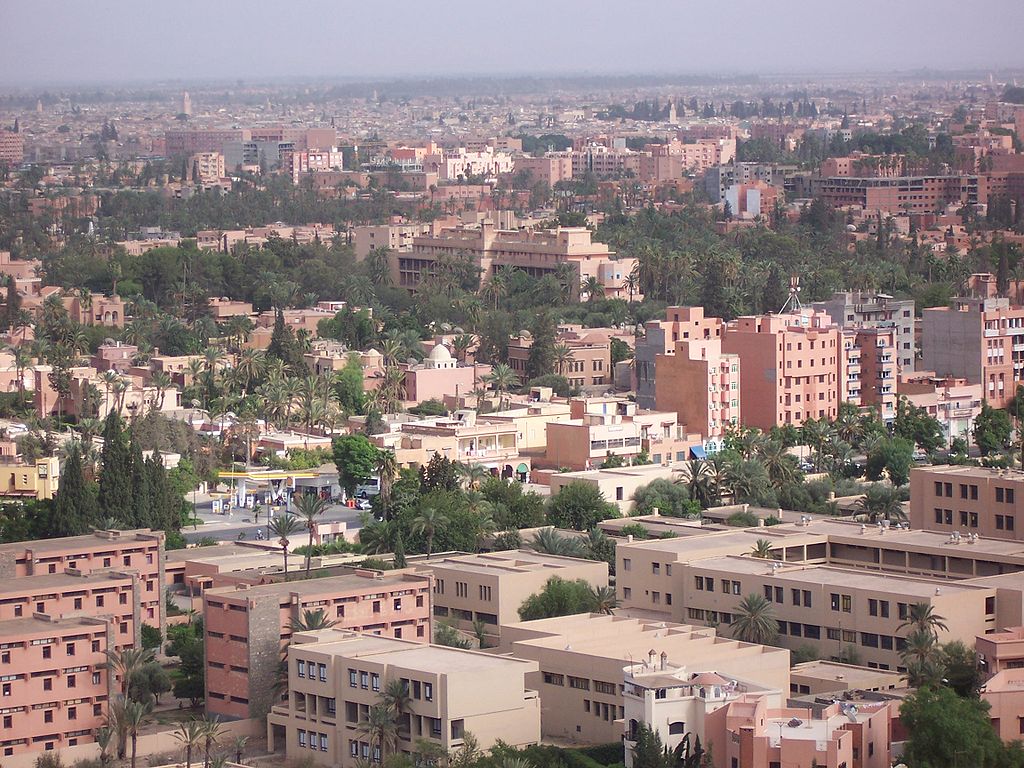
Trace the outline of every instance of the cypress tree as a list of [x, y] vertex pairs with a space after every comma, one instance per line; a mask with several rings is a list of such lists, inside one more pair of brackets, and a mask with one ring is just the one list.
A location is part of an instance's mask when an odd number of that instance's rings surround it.
[[58, 490], [54, 503], [49, 533], [55, 537], [72, 536], [87, 533], [96, 521], [96, 512], [94, 500], [86, 485], [83, 473], [81, 450], [78, 443], [71, 443], [68, 448], [67, 459], [59, 481]]
[[181, 525], [181, 502], [170, 483], [159, 451], [154, 451], [150, 458], [146, 461], [146, 468], [149, 478], [149, 484], [152, 497], [152, 518], [154, 527], [166, 531], [179, 530]]
[[150, 477], [138, 440], [132, 439], [130, 443], [131, 471], [131, 493], [133, 502], [130, 520], [133, 527], [144, 528], [154, 528], [153, 511], [153, 495], [150, 483]]
[[101, 470], [99, 484], [99, 509], [103, 518], [116, 520], [124, 524], [131, 524], [134, 519], [133, 506], [131, 454], [120, 416], [113, 410], [106, 419], [103, 432], [104, 444], [101, 454]]
[[393, 564], [394, 568], [398, 569], [407, 567], [403, 537], [400, 530], [397, 534], [393, 554]]
[[291, 328], [285, 324], [282, 310], [278, 309], [275, 318], [275, 322], [270, 342], [266, 353], [268, 357], [275, 357], [279, 359], [294, 372], [302, 370], [305, 365], [302, 354], [298, 347], [294, 334]]

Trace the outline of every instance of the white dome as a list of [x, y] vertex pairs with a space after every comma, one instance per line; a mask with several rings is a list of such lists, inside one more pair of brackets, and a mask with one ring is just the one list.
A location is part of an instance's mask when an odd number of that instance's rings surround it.
[[434, 362], [447, 362], [454, 359], [448, 349], [442, 344], [437, 344], [430, 353], [428, 359]]

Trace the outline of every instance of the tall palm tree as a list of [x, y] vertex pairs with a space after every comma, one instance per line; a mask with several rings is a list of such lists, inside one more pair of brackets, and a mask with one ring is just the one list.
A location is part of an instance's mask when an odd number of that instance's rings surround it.
[[305, 609], [300, 616], [289, 621], [289, 627], [292, 632], [305, 631], [315, 631], [332, 628], [336, 625], [337, 621], [329, 618], [323, 608], [314, 609]]
[[589, 591], [594, 613], [598, 613], [611, 615], [618, 606], [619, 602], [614, 587], [606, 586], [596, 587], [590, 586]]
[[773, 543], [767, 540], [758, 538], [752, 548], [751, 556], [755, 558], [764, 559], [774, 559], [773, 548]]
[[120, 680], [120, 687], [122, 696], [127, 696], [130, 681], [134, 674], [155, 659], [155, 655], [153, 649], [133, 648], [126, 648], [119, 650], [110, 650], [106, 652], [108, 669]]
[[12, 357], [12, 363], [14, 367], [18, 384], [18, 392], [21, 397], [24, 397], [25, 389], [24, 377], [26, 372], [33, 369], [33, 359], [29, 350], [23, 345], [16, 346], [8, 346], [6, 350]]
[[150, 711], [147, 705], [137, 701], [127, 700], [124, 705], [124, 720], [131, 745], [131, 751], [130, 762], [131, 768], [136, 768], [137, 752], [137, 741], [139, 731], [145, 723]]
[[883, 520], [901, 522], [906, 520], [907, 516], [897, 491], [890, 486], [882, 483], [874, 483], [867, 488], [864, 495], [856, 502], [856, 508], [861, 512], [859, 516], [865, 518], [868, 522], [873, 523]]
[[293, 498], [293, 504], [297, 518], [306, 526], [308, 533], [308, 543], [305, 561], [306, 578], [309, 578], [312, 554], [313, 542], [317, 527], [319, 518], [323, 516], [327, 508], [327, 502], [316, 493], [302, 493]]
[[491, 372], [483, 379], [498, 393], [499, 399], [499, 410], [504, 409], [505, 395], [514, 385], [518, 383], [518, 377], [509, 365], [502, 363], [498, 363], [492, 367]]
[[938, 631], [949, 631], [945, 618], [937, 614], [933, 606], [926, 602], [919, 602], [910, 605], [906, 620], [897, 627], [897, 631], [906, 628], [928, 632], [937, 636]]
[[574, 359], [574, 350], [566, 344], [562, 343], [556, 343], [552, 349], [553, 363], [555, 367], [555, 372], [560, 376], [564, 375], [567, 367]]
[[109, 750], [112, 741], [115, 734], [112, 728], [105, 725], [96, 729], [95, 734], [95, 738], [96, 742], [100, 748], [100, 765], [106, 767], [112, 759]]
[[177, 729], [174, 733], [175, 739], [181, 743], [185, 752], [185, 762], [186, 768], [191, 768], [193, 754], [195, 749], [199, 747], [203, 740], [203, 727], [200, 721], [193, 719], [186, 722], [179, 723]]
[[732, 626], [732, 634], [734, 638], [743, 642], [765, 645], [773, 643], [778, 636], [778, 625], [776, 621], [772, 604], [760, 594], [752, 593], [743, 598], [735, 610]]
[[105, 389], [105, 395], [104, 404], [107, 411], [111, 410], [110, 405], [110, 395], [112, 390], [121, 380], [120, 375], [114, 370], [107, 370], [98, 375], [103, 384]]
[[385, 519], [390, 518], [391, 497], [396, 477], [398, 473], [398, 464], [396, 454], [391, 450], [379, 450], [377, 457], [377, 469], [380, 486], [380, 497], [382, 512]]
[[169, 374], [161, 369], [152, 374], [151, 382], [156, 390], [157, 396], [157, 410], [162, 410], [165, 402], [166, 392], [173, 387], [173, 383]]
[[380, 694], [381, 702], [391, 713], [397, 728], [398, 735], [407, 736], [410, 730], [409, 712], [412, 704], [412, 699], [408, 685], [399, 678], [392, 678], [384, 686]]
[[413, 520], [411, 529], [414, 534], [422, 534], [426, 538], [427, 548], [427, 556], [431, 556], [434, 537], [439, 529], [449, 524], [449, 518], [441, 512], [433, 507], [426, 506], [421, 508]]
[[284, 562], [285, 580], [289, 580], [290, 576], [288, 568], [288, 549], [290, 542], [290, 538], [300, 530], [302, 526], [298, 519], [289, 512], [285, 512], [271, 520], [268, 527], [271, 534], [277, 537], [282, 550]]
[[380, 554], [393, 551], [399, 530], [394, 520], [385, 520], [380, 522], [375, 521], [359, 529], [359, 541], [362, 552], [366, 554]]
[[585, 556], [585, 548], [579, 539], [559, 534], [552, 526], [536, 531], [532, 540], [526, 544], [527, 548], [543, 554], [581, 558]]
[[260, 350], [244, 350], [238, 357], [234, 370], [236, 371], [241, 387], [243, 397], [251, 385], [265, 375], [266, 369], [266, 355]]
[[356, 732], [370, 743], [372, 749], [376, 746], [380, 751], [380, 759], [373, 761], [382, 763], [397, 744], [398, 734], [398, 729], [391, 710], [382, 702], [369, 707], [366, 718], [357, 725]]

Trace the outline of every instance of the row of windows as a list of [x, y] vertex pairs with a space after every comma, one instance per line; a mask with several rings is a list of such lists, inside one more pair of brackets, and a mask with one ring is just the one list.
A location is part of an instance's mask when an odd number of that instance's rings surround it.
[[[53, 644], [41, 645], [42, 659], [52, 659]], [[75, 642], [65, 644], [65, 656], [75, 656], [77, 647]], [[0, 654], [0, 663], [5, 664], [11, 663], [11, 655], [10, 651], [2, 651]], [[92, 652], [97, 653], [101, 651], [101, 642], [98, 640], [93, 640], [90, 647]]]
[[[319, 679], [322, 683], [327, 681], [327, 668], [325, 664], [312, 662], [301, 659], [297, 659], [297, 677], [302, 678], [307, 677], [307, 668], [309, 680]], [[379, 690], [379, 675], [378, 678], [378, 687], [373, 690]], [[350, 680], [353, 671], [350, 669]]]
[[[997, 486], [995, 489], [995, 499], [997, 503], [1002, 503], [1013, 504], [1015, 501], [1015, 488], [1006, 488]], [[979, 489], [977, 485], [973, 484], [959, 484], [959, 497], [963, 499], [978, 500], [979, 496]], [[953, 498], [953, 484], [950, 482], [934, 481], [934, 495], [939, 497]]]
[[[810, 591], [791, 588], [791, 602], [793, 606], [812, 607], [812, 595]], [[779, 586], [764, 585], [763, 589], [765, 598], [783, 605], [785, 592], [784, 588]], [[733, 593], [739, 595], [739, 591]]]
[[[695, 588], [699, 591], [715, 592], [715, 580], [713, 577], [695, 576]], [[721, 579], [721, 590], [723, 594], [741, 595], [741, 582], [728, 579]], [[766, 591], [766, 595], [771, 599], [770, 595]]]
[[300, 729], [297, 731], [298, 743], [299, 746], [304, 748], [308, 745], [310, 749], [314, 750], [318, 749], [323, 752], [328, 752], [328, 738], [327, 734], [319, 733]]

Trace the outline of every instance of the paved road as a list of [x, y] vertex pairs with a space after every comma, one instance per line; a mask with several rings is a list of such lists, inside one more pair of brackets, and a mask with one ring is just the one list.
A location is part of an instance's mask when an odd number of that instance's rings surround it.
[[[250, 510], [235, 509], [228, 515], [212, 512], [212, 504], [209, 498], [199, 497], [196, 501], [197, 516], [205, 522], [195, 528], [189, 527], [182, 529], [182, 533], [188, 543], [194, 543], [201, 539], [208, 537], [218, 541], [237, 541], [240, 534], [244, 534], [244, 540], [255, 540], [257, 529], [261, 529], [265, 538], [267, 534], [267, 519], [265, 506], [259, 517], [259, 525], [252, 523], [252, 514]], [[361, 512], [339, 504], [329, 506], [322, 518], [322, 522], [345, 522], [350, 535], [360, 527]]]

